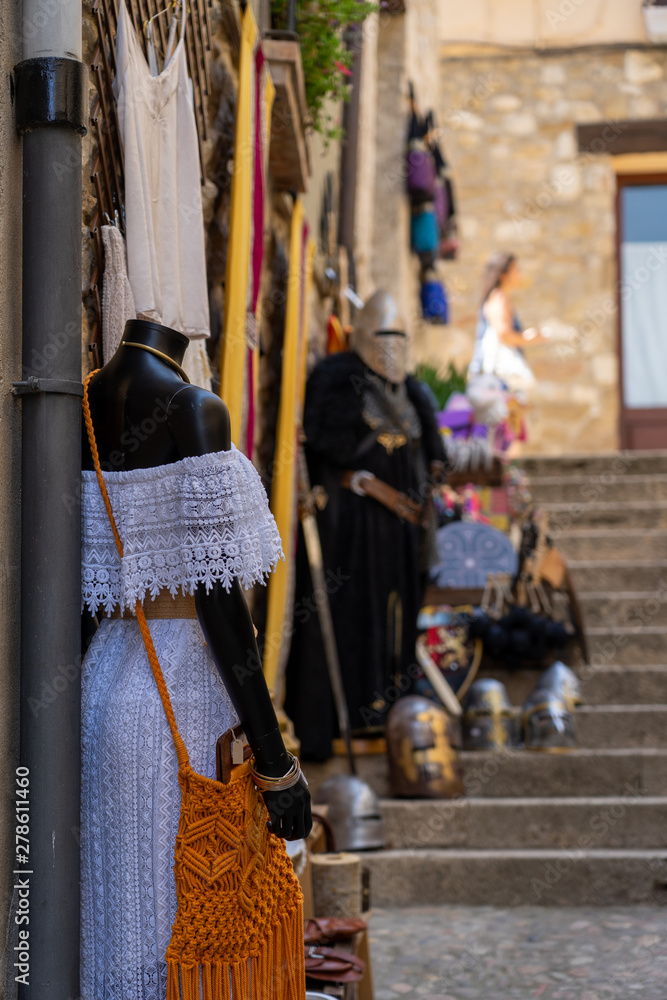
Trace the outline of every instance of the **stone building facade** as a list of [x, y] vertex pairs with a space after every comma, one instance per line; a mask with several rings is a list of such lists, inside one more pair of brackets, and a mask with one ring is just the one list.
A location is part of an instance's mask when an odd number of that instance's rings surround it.
[[[629, 124], [667, 119], [667, 48], [649, 44], [639, 0], [602, 0], [594, 5], [580, 0], [507, 0], [501, 5], [485, 0], [408, 3], [403, 15], [380, 15], [378, 29], [370, 39], [376, 78], [365, 81], [366, 126], [376, 136], [371, 156], [367, 151], [359, 174], [372, 177], [374, 196], [358, 217], [357, 250], [367, 288], [383, 285], [394, 289], [412, 336], [413, 359], [465, 369], [471, 357], [479, 302], [479, 285], [485, 259], [495, 250], [506, 249], [518, 254], [525, 285], [516, 292], [515, 304], [523, 325], [550, 327], [551, 340], [529, 350], [538, 385], [529, 420], [529, 452], [548, 453], [609, 450], [619, 447], [619, 282], [616, 209], [618, 177], [626, 173], [667, 172], [667, 153], [645, 152], [628, 158], [623, 138]], [[412, 81], [422, 111], [433, 108], [456, 190], [461, 248], [457, 261], [438, 264], [450, 301], [450, 324], [434, 327], [421, 321], [416, 259], [409, 253], [409, 210], [403, 184], [408, 81]], [[579, 127], [596, 122], [605, 138], [586, 152], [580, 152]]]
[[[530, 423], [530, 450], [544, 454], [583, 450], [609, 450], [618, 447], [618, 329], [616, 219], [617, 171], [624, 167], [614, 148], [627, 120], [664, 117], [667, 112], [667, 50], [622, 49], [463, 56], [442, 52], [440, 109], [444, 142], [451, 164], [458, 196], [462, 245], [458, 261], [440, 265], [452, 300], [452, 327], [429, 331], [423, 339], [423, 353], [465, 365], [471, 354], [480, 277], [486, 257], [497, 248], [517, 253], [526, 286], [515, 294], [522, 324], [550, 327], [551, 340], [530, 350], [531, 364], [539, 382]], [[578, 151], [577, 124], [608, 122], [606, 149], [582, 153]]]

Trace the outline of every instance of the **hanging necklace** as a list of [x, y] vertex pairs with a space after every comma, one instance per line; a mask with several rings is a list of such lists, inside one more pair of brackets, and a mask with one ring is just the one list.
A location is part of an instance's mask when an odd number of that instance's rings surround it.
[[153, 354], [161, 359], [174, 369], [187, 384], [191, 384], [190, 380], [185, 371], [176, 361], [166, 354], [150, 346], [136, 342], [122, 341], [123, 345], [134, 347], [144, 350]]

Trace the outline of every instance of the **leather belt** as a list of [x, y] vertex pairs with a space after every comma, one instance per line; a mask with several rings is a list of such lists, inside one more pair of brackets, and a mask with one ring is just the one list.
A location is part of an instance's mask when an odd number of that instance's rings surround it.
[[[173, 598], [168, 589], [162, 589], [152, 601], [148, 596], [142, 605], [146, 619], [197, 619], [194, 595], [188, 595], [178, 594]], [[136, 619], [134, 609], [120, 609], [117, 605], [109, 616], [113, 619]]]
[[401, 518], [416, 526], [422, 526], [423, 512], [423, 506], [402, 492], [396, 489], [366, 470], [347, 470], [342, 475], [341, 482], [342, 486], [361, 496], [368, 496], [377, 501]]

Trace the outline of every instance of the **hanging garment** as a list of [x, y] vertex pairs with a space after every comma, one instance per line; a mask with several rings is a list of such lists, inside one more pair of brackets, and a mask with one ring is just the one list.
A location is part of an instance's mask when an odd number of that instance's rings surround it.
[[201, 339], [191, 341], [185, 353], [182, 365], [189, 379], [191, 384], [199, 386], [210, 391], [212, 374], [206, 346], [206, 341]]
[[104, 246], [104, 266], [102, 312], [102, 335], [103, 359], [105, 364], [109, 361], [117, 349], [122, 337], [127, 320], [136, 318], [136, 314], [132, 292], [128, 279], [125, 241], [119, 229], [112, 225], [101, 226], [101, 233]]
[[[173, 867], [181, 799], [174, 743], [136, 619], [103, 618], [86, 654], [82, 668], [81, 947], [81, 1000], [164, 1000], [167, 993], [167, 952], [177, 907]], [[82, 472], [82, 600], [92, 613], [109, 614], [117, 607], [132, 608], [138, 599], [149, 603], [160, 591], [192, 593], [200, 583], [229, 585], [236, 577], [245, 588], [263, 580], [281, 556], [281, 542], [259, 477], [250, 462], [233, 447], [230, 451], [191, 457], [160, 467], [103, 473], [125, 552], [121, 563], [94, 471]], [[156, 618], [148, 623], [171, 699], [178, 728], [187, 747], [194, 770], [214, 779], [215, 740], [238, 720], [196, 619]], [[249, 1000], [234, 994], [230, 1000]]]
[[[210, 337], [210, 332], [199, 156], [191, 82], [188, 76], [185, 46], [187, 4], [183, 4], [180, 38], [171, 57], [159, 75], [152, 76], [123, 0], [119, 12], [116, 59], [117, 71], [113, 86], [116, 101], [124, 164], [128, 273], [138, 317], [153, 320], [185, 334], [192, 340]], [[191, 353], [200, 355], [196, 364], [202, 364], [201, 347]]]

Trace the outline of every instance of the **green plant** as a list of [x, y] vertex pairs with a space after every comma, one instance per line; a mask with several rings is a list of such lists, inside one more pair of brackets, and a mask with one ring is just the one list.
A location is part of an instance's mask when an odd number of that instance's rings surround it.
[[436, 363], [423, 363], [418, 365], [415, 372], [415, 377], [429, 386], [437, 401], [440, 409], [444, 409], [449, 398], [453, 393], [458, 392], [464, 393], [466, 388], [466, 378], [464, 373], [457, 370], [451, 360], [444, 376], [438, 374], [438, 368]]
[[[348, 100], [350, 88], [346, 78], [352, 64], [352, 53], [345, 44], [344, 35], [345, 30], [361, 24], [369, 14], [378, 9], [378, 4], [359, 0], [301, 0], [296, 7], [297, 27], [302, 59], [310, 127], [322, 134], [327, 142], [342, 137], [342, 130], [326, 111], [326, 102]], [[287, 0], [272, 0], [271, 6], [273, 27], [281, 30], [286, 27]]]

